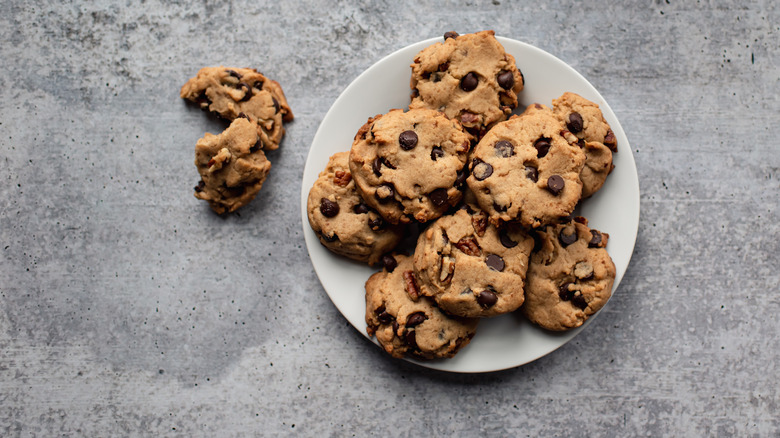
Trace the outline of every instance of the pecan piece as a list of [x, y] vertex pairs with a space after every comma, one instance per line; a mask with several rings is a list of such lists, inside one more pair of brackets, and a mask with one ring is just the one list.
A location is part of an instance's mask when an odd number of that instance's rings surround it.
[[415, 277], [413, 271], [409, 270], [404, 272], [403, 273], [404, 284], [405, 290], [410, 297], [414, 301], [418, 301], [420, 294], [416, 284]]
[[462, 239], [455, 244], [456, 247], [464, 253], [471, 256], [481, 256], [481, 249], [476, 240], [472, 237], [468, 237]]
[[350, 173], [341, 170], [337, 170], [334, 175], [334, 183], [341, 187], [345, 187], [348, 185], [352, 178]]
[[479, 212], [471, 217], [472, 225], [477, 235], [481, 237], [485, 235], [488, 220], [487, 213], [483, 211]]

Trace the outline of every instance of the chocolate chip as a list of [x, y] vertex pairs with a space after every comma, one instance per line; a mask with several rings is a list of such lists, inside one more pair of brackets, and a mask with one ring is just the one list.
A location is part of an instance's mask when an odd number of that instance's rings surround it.
[[479, 293], [477, 300], [478, 304], [484, 308], [488, 308], [491, 307], [497, 303], [498, 298], [495, 292], [491, 290], [487, 289]]
[[323, 239], [327, 241], [328, 242], [334, 242], [338, 240], [339, 239], [336, 233], [335, 232], [332, 236], [328, 236], [324, 234], [322, 235]]
[[474, 163], [472, 173], [477, 180], [481, 181], [491, 176], [493, 172], [493, 167], [488, 163], [486, 163], [479, 159], [474, 159]]
[[438, 66], [438, 71], [440, 72], [444, 72], [448, 70], [449, 66], [449, 62], [444, 62]]
[[360, 203], [354, 206], [352, 211], [356, 214], [367, 214], [370, 210], [369, 206], [363, 202], [360, 202]]
[[567, 127], [569, 131], [575, 134], [581, 132], [583, 128], [583, 118], [578, 112], [574, 112], [569, 115], [569, 120], [567, 124]]
[[380, 323], [385, 324], [389, 324], [393, 322], [395, 318], [387, 312], [385, 308], [383, 307], [378, 308], [375, 312]]
[[340, 209], [338, 204], [326, 198], [321, 198], [320, 210], [322, 214], [326, 217], [330, 218], [334, 217], [338, 214]]
[[262, 90], [264, 82], [262, 81], [258, 81], [253, 84], [253, 87], [259, 89], [257, 90]]
[[273, 105], [274, 103], [275, 113], [278, 113], [280, 110], [280, 105], [276, 98], [272, 97]]
[[378, 187], [375, 193], [375, 197], [381, 202], [386, 202], [394, 197], [394, 189], [392, 185], [388, 184], [383, 184]]
[[393, 320], [392, 325], [393, 333], [398, 333], [399, 329], [399, 325], [397, 321]]
[[547, 181], [547, 187], [548, 191], [554, 195], [558, 195], [563, 189], [565, 185], [564, 181], [562, 177], [558, 175], [551, 175]]
[[509, 90], [513, 88], [515, 82], [513, 74], [511, 71], [501, 71], [497, 77], [497, 81], [500, 87], [506, 90]]
[[617, 152], [617, 141], [614, 133], [610, 128], [604, 138], [604, 144], [610, 148], [613, 152]]
[[438, 146], [436, 146], [432, 148], [431, 155], [430, 155], [432, 160], [435, 161], [439, 158], [441, 158], [444, 156], [444, 152], [442, 148]]
[[378, 157], [374, 159], [372, 163], [372, 167], [373, 171], [376, 176], [381, 176], [381, 167], [383, 163], [382, 157]]
[[240, 88], [244, 89], [245, 94], [241, 101], [247, 101], [251, 98], [253, 93], [251, 88], [248, 84], [241, 82], [238, 88]]
[[517, 246], [518, 242], [513, 241], [506, 230], [500, 230], [499, 235], [500, 241], [503, 246], [507, 248], [512, 248], [516, 246]]
[[593, 248], [600, 247], [600, 246], [602, 242], [602, 236], [600, 232], [596, 230], [591, 230], [592, 237], [588, 244], [588, 248]]
[[573, 305], [574, 305], [582, 310], [584, 310], [587, 308], [588, 304], [583, 295], [579, 294], [572, 297], [571, 301]]
[[368, 223], [369, 227], [374, 231], [378, 231], [382, 230], [385, 226], [385, 221], [380, 217], [378, 217], [374, 219], [369, 218]]
[[460, 84], [460, 88], [464, 91], [468, 92], [472, 91], [477, 87], [478, 83], [478, 76], [474, 72], [470, 72], [464, 76], [461, 80]]
[[525, 167], [526, 177], [535, 183], [538, 181], [538, 172], [537, 168], [531, 166], [527, 166]]
[[398, 264], [396, 260], [393, 256], [389, 254], [386, 254], [382, 256], [381, 262], [384, 268], [389, 272], [393, 272], [395, 268], [396, 268]]
[[440, 188], [433, 191], [428, 195], [432, 203], [437, 207], [441, 206], [448, 202], [448, 196], [447, 189]]
[[566, 216], [560, 216], [558, 220], [559, 224], [565, 224], [571, 222], [573, 218], [574, 220], [574, 215], [572, 214], [570, 214]]
[[495, 254], [491, 254], [486, 257], [485, 262], [488, 267], [496, 271], [501, 272], [504, 270], [505, 266], [504, 260], [499, 256]]
[[537, 158], [542, 158], [547, 155], [551, 146], [550, 139], [542, 137], [537, 140], [534, 144], [534, 146], [537, 150]]
[[249, 116], [246, 114], [242, 112], [240, 112], [237, 117], [238, 118], [244, 118], [248, 120], [250, 120]]
[[459, 35], [457, 32], [451, 31], [449, 31], [444, 34], [444, 39], [445, 41], [448, 39], [453, 38], [451, 39], [456, 39]]
[[559, 233], [559, 241], [562, 246], [566, 247], [576, 242], [577, 240], [577, 235], [575, 228], [572, 233], [568, 234], [566, 233], [566, 229], [562, 229]]
[[408, 328], [417, 326], [423, 322], [427, 319], [425, 313], [421, 312], [415, 312], [408, 316], [407, 320], [406, 325]]
[[201, 179], [195, 187], [194, 186], [194, 191], [197, 192], [201, 192], [204, 190], [205, 186], [205, 182], [202, 180]]
[[571, 300], [574, 295], [574, 291], [569, 291], [569, 285], [572, 283], [567, 282], [562, 284], [559, 288], [559, 298], [563, 301], [567, 301]]
[[514, 146], [508, 141], [502, 140], [497, 142], [496, 142], [494, 146], [496, 155], [504, 158], [508, 158], [514, 155]]
[[414, 148], [417, 144], [418, 140], [418, 136], [413, 130], [407, 130], [402, 132], [399, 136], [399, 140], [400, 146], [403, 150], [410, 150]]
[[498, 212], [506, 212], [508, 208], [507, 206], [501, 205], [498, 204], [494, 202], [493, 204], [493, 208]]
[[417, 349], [418, 347], [416, 340], [416, 336], [415, 331], [412, 330], [407, 332], [405, 337], [407, 345], [411, 348], [413, 349]]
[[468, 170], [466, 165], [463, 169], [457, 173], [457, 176], [455, 181], [454, 186], [460, 188], [464, 186], [466, 182], [468, 175]]
[[234, 77], [240, 80], [242, 76], [237, 72], [233, 70], [226, 70], [226, 71], [229, 75]]

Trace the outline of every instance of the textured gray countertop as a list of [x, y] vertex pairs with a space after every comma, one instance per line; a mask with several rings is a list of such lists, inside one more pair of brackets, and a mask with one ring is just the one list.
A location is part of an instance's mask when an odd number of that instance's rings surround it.
[[[317, 2], [150, 1], [117, 5], [104, 1], [73, 4], [3, 0], [0, 21], [0, 371], [0, 436], [217, 436], [276, 435], [535, 436], [776, 436], [780, 431], [780, 270], [780, 151], [774, 130], [780, 125], [779, 14], [775, 2], [622, 2], [606, 8], [596, 3], [557, 1], [541, 5], [494, 0], [490, 2]], [[641, 219], [633, 259], [614, 298], [595, 321], [569, 344], [528, 365], [495, 373], [464, 375], [433, 371], [389, 358], [347, 323], [328, 298], [313, 271], [303, 239], [299, 203], [303, 166], [315, 131], [333, 101], [359, 73], [392, 51], [452, 29], [464, 33], [485, 29], [538, 46], [570, 64], [594, 84], [617, 114], [632, 146], [641, 188]], [[219, 132], [223, 125], [179, 99], [179, 87], [203, 65], [254, 66], [281, 83], [296, 116], [280, 149], [269, 154], [273, 171], [257, 199], [238, 213], [219, 218], [192, 196], [194, 144], [206, 131]]]

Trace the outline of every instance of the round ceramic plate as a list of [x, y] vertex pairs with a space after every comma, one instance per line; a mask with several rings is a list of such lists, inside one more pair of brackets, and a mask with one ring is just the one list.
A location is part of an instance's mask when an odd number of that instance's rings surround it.
[[[338, 98], [325, 116], [312, 142], [302, 177], [301, 206], [304, 237], [313, 266], [326, 292], [344, 317], [366, 337], [364, 282], [376, 269], [330, 253], [320, 242], [308, 223], [306, 208], [308, 192], [333, 153], [350, 150], [355, 133], [372, 116], [385, 113], [394, 108], [408, 108], [410, 96], [410, 65], [418, 51], [443, 39], [433, 38], [405, 47], [380, 60], [355, 79]], [[616, 266], [617, 274], [613, 289], [614, 294], [629, 263], [637, 234], [639, 218], [639, 188], [636, 167], [628, 140], [615, 115], [598, 91], [581, 75], [570, 66], [545, 51], [519, 41], [498, 37], [507, 52], [513, 55], [525, 78], [525, 89], [519, 94], [520, 104], [518, 112], [534, 102], [550, 106], [552, 100], [567, 91], [574, 92], [598, 104], [616, 136], [619, 150], [614, 156], [615, 169], [599, 192], [583, 202], [578, 213], [589, 219], [589, 225], [610, 235], [607, 249]], [[525, 364], [554, 351], [586, 328], [592, 317], [582, 327], [563, 333], [552, 333], [536, 327], [517, 313], [482, 320], [471, 343], [451, 359], [430, 361], [407, 360], [432, 369], [466, 373], [497, 371]]]

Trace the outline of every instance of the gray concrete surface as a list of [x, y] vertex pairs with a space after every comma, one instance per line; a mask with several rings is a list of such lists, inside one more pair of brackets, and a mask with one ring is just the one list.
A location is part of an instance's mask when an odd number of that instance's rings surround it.
[[[597, 2], [439, 2], [258, 1], [33, 2], [1, 0], [0, 23], [0, 436], [390, 436], [777, 436], [780, 432], [780, 352], [779, 195], [780, 56], [776, 1], [721, 2], [621, 1], [608, 8]], [[481, 375], [459, 375], [432, 371], [390, 359], [353, 329], [331, 304], [313, 272], [302, 237], [298, 204], [302, 168], [314, 133], [333, 100], [363, 70], [391, 51], [451, 29], [466, 32], [487, 29], [543, 48], [575, 67], [600, 90], [620, 119], [632, 145], [640, 177], [642, 214], [635, 254], [622, 285], [603, 315], [575, 340], [538, 361], [516, 369]], [[253, 65], [282, 83], [296, 116], [280, 150], [270, 153], [273, 171], [258, 199], [238, 214], [220, 218], [194, 197], [193, 144], [206, 131], [218, 131], [223, 125], [178, 99], [179, 86], [203, 65]]]

